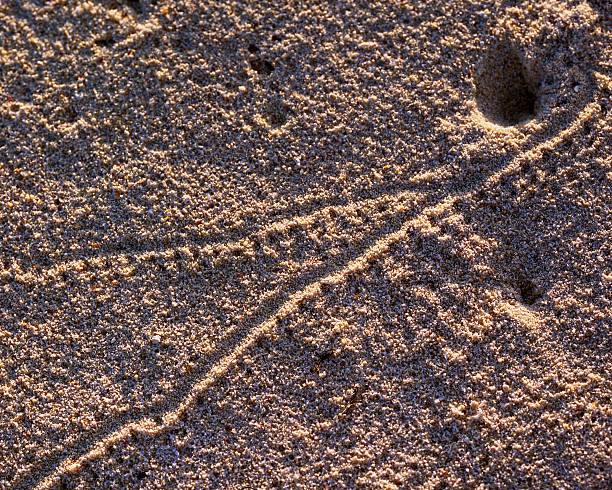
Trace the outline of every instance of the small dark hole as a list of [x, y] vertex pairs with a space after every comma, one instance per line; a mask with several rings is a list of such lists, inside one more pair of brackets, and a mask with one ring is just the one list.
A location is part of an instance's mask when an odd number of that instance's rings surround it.
[[269, 74], [274, 70], [274, 66], [270, 61], [266, 60], [263, 61], [264, 72], [265, 74]]
[[252, 69], [260, 75], [265, 76], [270, 75], [274, 70], [274, 66], [269, 60], [261, 58], [255, 55], [251, 54], [249, 58], [249, 63]]
[[525, 279], [521, 279], [518, 283], [521, 299], [523, 303], [528, 305], [532, 305], [541, 297], [541, 293], [539, 292], [537, 287], [532, 281]]
[[138, 470], [135, 475], [137, 479], [141, 480], [145, 478], [146, 476], [146, 472], [142, 470]]
[[318, 355], [320, 361], [326, 361], [330, 359], [333, 355], [333, 352], [331, 351], [327, 351], [320, 353], [319, 356]]
[[107, 48], [110, 47], [115, 44], [115, 40], [111, 37], [102, 37], [104, 38], [99, 38], [94, 41], [95, 44], [101, 47]]
[[255, 44], [251, 43], [250, 43], [247, 48], [249, 52], [253, 54], [258, 52], [259, 50], [259, 49]]
[[529, 77], [526, 72], [522, 58], [507, 39], [492, 45], [484, 55], [480, 65], [476, 71], [474, 80], [476, 100], [481, 111], [487, 118], [496, 123], [505, 126], [518, 125], [536, 116], [537, 97], [534, 90], [538, 85], [537, 80]]

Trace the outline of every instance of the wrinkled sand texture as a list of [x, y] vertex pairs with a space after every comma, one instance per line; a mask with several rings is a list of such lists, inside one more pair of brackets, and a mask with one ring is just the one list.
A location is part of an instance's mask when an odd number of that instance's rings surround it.
[[612, 246], [612, 69], [610, 3], [605, 0], [561, 1], [221, 2], [152, 0], [2, 0], [0, 8], [0, 488], [319, 488], [510, 487], [605, 488], [612, 485]]

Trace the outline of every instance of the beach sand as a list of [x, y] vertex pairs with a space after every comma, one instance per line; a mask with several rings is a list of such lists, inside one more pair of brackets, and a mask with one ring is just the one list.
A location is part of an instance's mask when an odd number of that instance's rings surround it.
[[612, 18], [608, 0], [299, 1], [99, 0], [1, 0], [0, 13], [0, 488], [608, 488], [612, 487]]

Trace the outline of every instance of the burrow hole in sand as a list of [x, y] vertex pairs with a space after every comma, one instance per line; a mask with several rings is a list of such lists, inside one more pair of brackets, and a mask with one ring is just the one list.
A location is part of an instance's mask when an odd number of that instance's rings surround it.
[[484, 116], [493, 123], [503, 126], [511, 126], [524, 123], [537, 116], [538, 100], [537, 88], [539, 83], [535, 76], [528, 74], [522, 57], [507, 39], [494, 42], [484, 54], [474, 74], [475, 99], [479, 109]]
[[521, 301], [526, 305], [530, 306], [537, 302], [541, 298], [542, 294], [536, 284], [530, 280], [524, 278], [520, 278], [518, 282], [518, 288], [520, 293]]

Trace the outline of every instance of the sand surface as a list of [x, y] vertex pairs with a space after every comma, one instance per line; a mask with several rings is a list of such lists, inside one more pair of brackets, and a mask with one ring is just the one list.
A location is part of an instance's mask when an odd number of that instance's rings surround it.
[[490, 0], [406, 1], [0, 0], [0, 488], [610, 488], [612, 484], [612, 15], [608, 0]]

